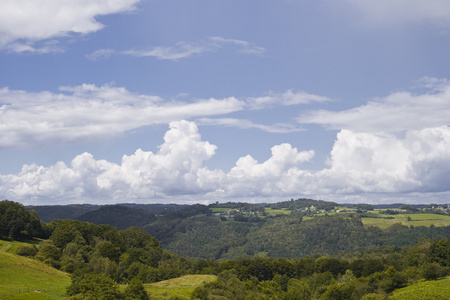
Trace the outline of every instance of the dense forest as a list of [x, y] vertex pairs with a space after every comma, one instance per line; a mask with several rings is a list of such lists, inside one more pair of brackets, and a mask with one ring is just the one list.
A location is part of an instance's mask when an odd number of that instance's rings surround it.
[[[274, 257], [245, 257], [224, 260], [188, 259], [163, 249], [156, 238], [136, 227], [119, 230], [109, 225], [96, 225], [92, 223], [66, 219], [44, 223], [37, 218], [35, 212], [28, 210], [20, 204], [3, 200], [0, 205], [1, 238], [20, 239], [38, 237], [43, 238], [38, 246], [21, 246], [16, 254], [33, 257], [61, 270], [72, 274], [72, 283], [67, 289], [68, 295], [75, 299], [149, 299], [142, 284], [181, 276], [185, 274], [218, 274], [218, 279], [195, 289], [191, 299], [384, 299], [394, 290], [421, 280], [433, 280], [450, 274], [450, 239], [447, 230], [447, 238], [423, 238], [412, 247], [376, 247], [372, 240], [380, 239], [376, 233], [362, 231], [359, 219], [355, 217], [344, 221], [337, 217], [324, 217], [302, 222], [301, 215], [293, 214], [283, 218], [276, 218], [269, 223], [265, 234], [245, 226], [242, 230], [254, 235], [255, 244], [250, 245], [263, 252], [267, 246], [264, 242], [277, 244], [272, 240], [277, 227], [295, 223], [296, 231], [289, 233], [280, 228], [278, 235], [284, 235], [287, 241], [278, 248], [272, 246]], [[359, 249], [337, 255], [304, 255], [303, 252], [314, 251], [330, 252], [328, 244], [339, 245], [340, 239], [346, 239], [343, 243], [364, 239], [364, 243], [374, 244], [373, 248]], [[306, 243], [297, 249], [289, 249], [289, 239], [305, 239], [317, 250], [300, 250]], [[292, 258], [275, 257], [282, 247], [287, 247]], [[410, 229], [400, 228], [389, 228], [391, 236]], [[399, 245], [416, 233], [401, 235]], [[127, 283], [127, 287], [123, 292], [117, 285]], [[247, 222], [235, 224], [256, 225]], [[321, 231], [330, 231], [329, 237]], [[314, 239], [324, 239], [320, 244]], [[387, 233], [382, 239], [389, 239]]]
[[[387, 209], [376, 215], [366, 213], [374, 206], [367, 204], [352, 205], [353, 214], [330, 214], [338, 207], [337, 203], [320, 200], [303, 199], [293, 200], [272, 204], [216, 203], [209, 205], [145, 205], [127, 204], [103, 206], [88, 206], [84, 205], [32, 207], [42, 219], [48, 222], [54, 219], [67, 218], [99, 224], [108, 224], [118, 229], [125, 229], [132, 226], [138, 227], [158, 239], [163, 248], [186, 258], [221, 260], [248, 257], [294, 258], [309, 255], [333, 255], [366, 249], [397, 246], [412, 246], [418, 243], [421, 238], [441, 239], [450, 236], [450, 226], [407, 226], [400, 224], [395, 224], [386, 229], [373, 226], [364, 226], [362, 220], [368, 216], [387, 219], [392, 218], [390, 214], [399, 212], [396, 208], [403, 207], [406, 212], [418, 212], [418, 207], [407, 205], [387, 206]], [[289, 212], [281, 214], [276, 213], [268, 214], [269, 209]]]

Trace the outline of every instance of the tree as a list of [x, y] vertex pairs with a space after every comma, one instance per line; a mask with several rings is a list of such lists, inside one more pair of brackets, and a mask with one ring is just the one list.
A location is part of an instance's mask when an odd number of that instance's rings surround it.
[[444, 239], [437, 241], [432, 244], [430, 249], [429, 260], [432, 262], [436, 262], [443, 266], [449, 266], [450, 268], [450, 238], [448, 239]]
[[81, 293], [82, 299], [97, 300], [123, 299], [123, 295], [119, 292], [118, 287], [111, 278], [108, 277], [104, 274], [99, 274], [87, 273], [80, 276], [72, 276], [72, 284], [68, 288], [67, 292], [69, 296], [80, 295]]
[[27, 210], [22, 204], [8, 200], [0, 201], [0, 237], [10, 237], [14, 239], [18, 239], [38, 237], [43, 237], [44, 233], [40, 219], [34, 211]]
[[293, 278], [289, 281], [288, 285], [288, 289], [286, 295], [286, 299], [293, 300], [305, 300], [311, 299], [313, 291], [307, 279], [302, 279], [298, 280], [298, 279]]
[[446, 269], [439, 264], [435, 262], [427, 264], [426, 263], [423, 267], [423, 271], [422, 273], [423, 277], [427, 280], [435, 280], [446, 275], [447, 275]]
[[315, 261], [315, 265], [316, 271], [321, 273], [326, 272], [331, 272], [335, 277], [336, 275], [345, 273], [348, 264], [344, 261], [331, 257], [320, 257]]
[[359, 203], [361, 204], [357, 204], [356, 203], [355, 208], [362, 211], [366, 211], [373, 210], [373, 205], [369, 204]]
[[129, 284], [126, 288], [124, 293], [125, 297], [126, 300], [146, 300], [150, 299], [149, 296], [145, 290], [142, 281], [135, 277], [131, 280]]
[[24, 245], [22, 246], [21, 246], [17, 249], [16, 254], [23, 256], [35, 256], [38, 250], [36, 246], [32, 245]]
[[52, 243], [50, 242], [44, 242], [40, 245], [39, 250], [37, 255], [39, 259], [44, 260], [48, 259], [59, 260], [61, 255], [61, 250]]

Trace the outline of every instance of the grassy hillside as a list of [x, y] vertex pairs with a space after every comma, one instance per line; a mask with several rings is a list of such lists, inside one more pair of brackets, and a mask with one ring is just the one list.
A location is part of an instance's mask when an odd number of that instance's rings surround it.
[[217, 276], [211, 275], [187, 275], [181, 277], [159, 282], [155, 283], [149, 284], [144, 285], [147, 292], [151, 295], [151, 299], [173, 299], [173, 297], [179, 297], [176, 299], [190, 299], [190, 295], [196, 287], [201, 286], [205, 282], [211, 282], [217, 279]]
[[417, 283], [401, 289], [395, 290], [390, 298], [390, 299], [395, 300], [445, 300], [450, 299], [450, 277], [441, 280], [431, 281], [426, 281]]
[[[10, 299], [66, 299], [65, 293], [65, 289], [70, 283], [70, 278], [68, 274], [64, 273], [36, 260], [19, 256], [13, 253], [23, 243], [15, 242], [11, 242], [0, 240], [0, 298], [7, 296]], [[40, 289], [40, 293], [35, 291]]]
[[[429, 213], [411, 214], [403, 213], [395, 215], [386, 215], [380, 214], [376, 211], [366, 214], [371, 217], [366, 217], [362, 218], [362, 222], [363, 222], [365, 226], [375, 226], [380, 228], [385, 229], [397, 223], [408, 226], [422, 226], [429, 227], [433, 225], [437, 227], [446, 226], [450, 226], [450, 216], [446, 215], [433, 214]], [[409, 216], [410, 220], [407, 220]]]

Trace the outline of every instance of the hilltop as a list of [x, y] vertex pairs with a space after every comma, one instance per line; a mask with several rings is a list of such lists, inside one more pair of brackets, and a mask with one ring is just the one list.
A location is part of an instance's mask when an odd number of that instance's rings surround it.
[[125, 204], [98, 206], [80, 205], [31, 207], [45, 220], [69, 218], [99, 224], [107, 224], [119, 229], [125, 229], [131, 226], [139, 227], [159, 240], [163, 248], [177, 254], [191, 258], [214, 259], [220, 260], [233, 258], [262, 256], [292, 258], [305, 255], [331, 255], [365, 249], [395, 246], [412, 246], [422, 238], [444, 238], [450, 235], [450, 218], [447, 205], [408, 205], [400, 204], [392, 205], [348, 204], [344, 206], [334, 202], [301, 198], [269, 204], [256, 204], [233, 202], [207, 205], [143, 204]]

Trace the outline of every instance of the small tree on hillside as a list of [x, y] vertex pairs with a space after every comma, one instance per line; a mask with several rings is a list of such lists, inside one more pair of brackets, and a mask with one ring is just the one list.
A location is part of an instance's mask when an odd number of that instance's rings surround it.
[[130, 282], [126, 289], [125, 290], [125, 299], [128, 300], [146, 300], [151, 299], [145, 290], [145, 289], [141, 280], [136, 277], [134, 277]]

